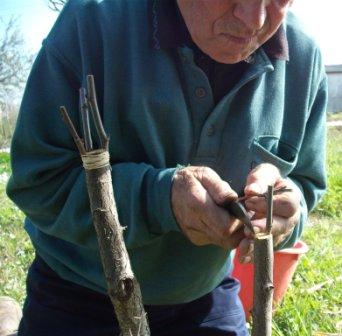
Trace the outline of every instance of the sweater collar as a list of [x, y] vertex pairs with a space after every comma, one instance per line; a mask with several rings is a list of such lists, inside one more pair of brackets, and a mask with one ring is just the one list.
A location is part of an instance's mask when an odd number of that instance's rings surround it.
[[[161, 49], [176, 48], [185, 45], [191, 47], [193, 43], [183, 18], [179, 10], [175, 0], [152, 0], [152, 44], [155, 49]], [[274, 35], [261, 47], [265, 52], [268, 57], [275, 59], [289, 61], [289, 54], [288, 43], [284, 24], [282, 24]]]

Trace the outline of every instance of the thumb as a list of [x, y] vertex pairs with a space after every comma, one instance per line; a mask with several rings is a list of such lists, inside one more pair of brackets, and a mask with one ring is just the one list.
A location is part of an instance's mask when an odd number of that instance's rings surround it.
[[213, 199], [216, 204], [220, 205], [227, 201], [233, 200], [237, 199], [238, 195], [230, 186], [226, 181], [222, 180], [218, 174], [213, 170], [207, 167], [201, 167], [202, 173], [197, 176], [197, 178]]
[[267, 192], [267, 189], [269, 185], [275, 186], [274, 185], [281, 180], [281, 176], [279, 171], [277, 167], [268, 163], [264, 163], [259, 165], [254, 169], [250, 172], [247, 178], [246, 186], [244, 191], [246, 196], [250, 196]]

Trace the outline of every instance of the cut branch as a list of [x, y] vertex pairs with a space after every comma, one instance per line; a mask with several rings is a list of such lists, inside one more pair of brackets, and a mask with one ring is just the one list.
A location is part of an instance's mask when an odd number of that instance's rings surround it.
[[[110, 166], [98, 169], [86, 170], [86, 177], [93, 219], [98, 239], [101, 257], [108, 288], [108, 292], [113, 305], [123, 336], [131, 336], [150, 335], [146, 315], [144, 311], [139, 284], [132, 271], [128, 254], [123, 239], [123, 229], [119, 222], [118, 216], [113, 193]], [[87, 154], [87, 156], [98, 156], [99, 154], [96, 150]]]
[[61, 111], [62, 118], [68, 129], [81, 155], [85, 155], [86, 153], [86, 151], [82, 140], [79, 136], [71, 120], [65, 107], [63, 106], [60, 107], [60, 113]]
[[86, 151], [91, 151], [93, 148], [92, 140], [91, 135], [89, 117], [89, 110], [86, 97], [86, 92], [84, 88], [79, 89], [79, 106], [82, 122], [83, 135], [85, 146]]
[[270, 234], [272, 229], [273, 215], [273, 196], [274, 188], [271, 184], [269, 187], [268, 185], [267, 199], [266, 197], [267, 203], [267, 213], [266, 230], [267, 234]]
[[[80, 89], [80, 110], [86, 147], [78, 135], [65, 107], [61, 107], [61, 114], [72, 136], [81, 155], [85, 172], [92, 216], [97, 236], [101, 258], [108, 289], [108, 293], [114, 307], [115, 313], [123, 336], [149, 336], [150, 332], [146, 314], [144, 310], [139, 283], [133, 273], [128, 253], [123, 238], [123, 228], [120, 224], [114, 197], [108, 148], [108, 138], [104, 130], [97, 105], [93, 76], [88, 76], [88, 100], [84, 89]], [[92, 150], [92, 142], [88, 114], [89, 104], [98, 135], [101, 141], [101, 148], [97, 150]]]
[[88, 74], [87, 79], [87, 83], [88, 99], [93, 118], [96, 129], [100, 140], [101, 146], [103, 149], [108, 150], [109, 139], [106, 134], [102, 123], [98, 107], [96, 96], [96, 92], [95, 88], [94, 77]]
[[271, 233], [273, 212], [273, 187], [269, 186], [267, 196], [267, 222], [266, 226], [267, 232], [266, 234], [262, 233], [256, 235], [254, 241], [254, 292], [253, 315], [253, 323], [252, 336], [271, 336], [272, 332], [272, 314], [273, 292], [274, 287], [273, 284], [273, 237]]

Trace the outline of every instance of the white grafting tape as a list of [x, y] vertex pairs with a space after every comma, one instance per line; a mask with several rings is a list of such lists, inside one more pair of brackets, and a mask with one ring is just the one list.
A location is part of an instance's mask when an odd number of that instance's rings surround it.
[[109, 151], [96, 150], [91, 152], [90, 152], [85, 155], [82, 155], [83, 167], [87, 170], [92, 170], [102, 168], [110, 165], [109, 160]]

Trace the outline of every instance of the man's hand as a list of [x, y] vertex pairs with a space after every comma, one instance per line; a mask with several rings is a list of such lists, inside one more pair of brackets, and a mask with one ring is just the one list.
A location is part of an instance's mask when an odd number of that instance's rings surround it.
[[175, 174], [172, 187], [172, 206], [175, 217], [182, 231], [189, 239], [194, 244], [199, 246], [203, 245], [214, 244], [227, 249], [235, 249], [244, 237], [243, 223], [231, 216], [228, 211], [218, 206], [228, 199], [235, 200], [238, 196], [230, 187], [228, 183], [224, 181], [211, 168], [190, 166], [180, 170]]
[[[266, 230], [267, 202], [265, 198], [256, 196], [255, 195], [267, 192], [268, 185], [272, 185], [276, 188], [280, 188], [286, 186], [291, 189], [291, 186], [287, 186], [287, 181], [282, 178], [277, 168], [273, 165], [266, 163], [258, 166], [248, 174], [245, 190], [245, 194], [248, 198], [245, 202], [246, 209], [254, 214], [252, 218], [252, 224], [256, 233], [267, 231]], [[300, 215], [300, 200], [301, 196], [296, 189], [291, 191], [278, 194], [273, 196], [273, 221], [272, 230], [274, 245], [276, 246], [290, 234], [293, 228], [298, 222]], [[249, 229], [245, 228], [246, 238], [240, 244], [240, 261], [246, 263], [252, 261], [253, 251], [253, 234]]]

